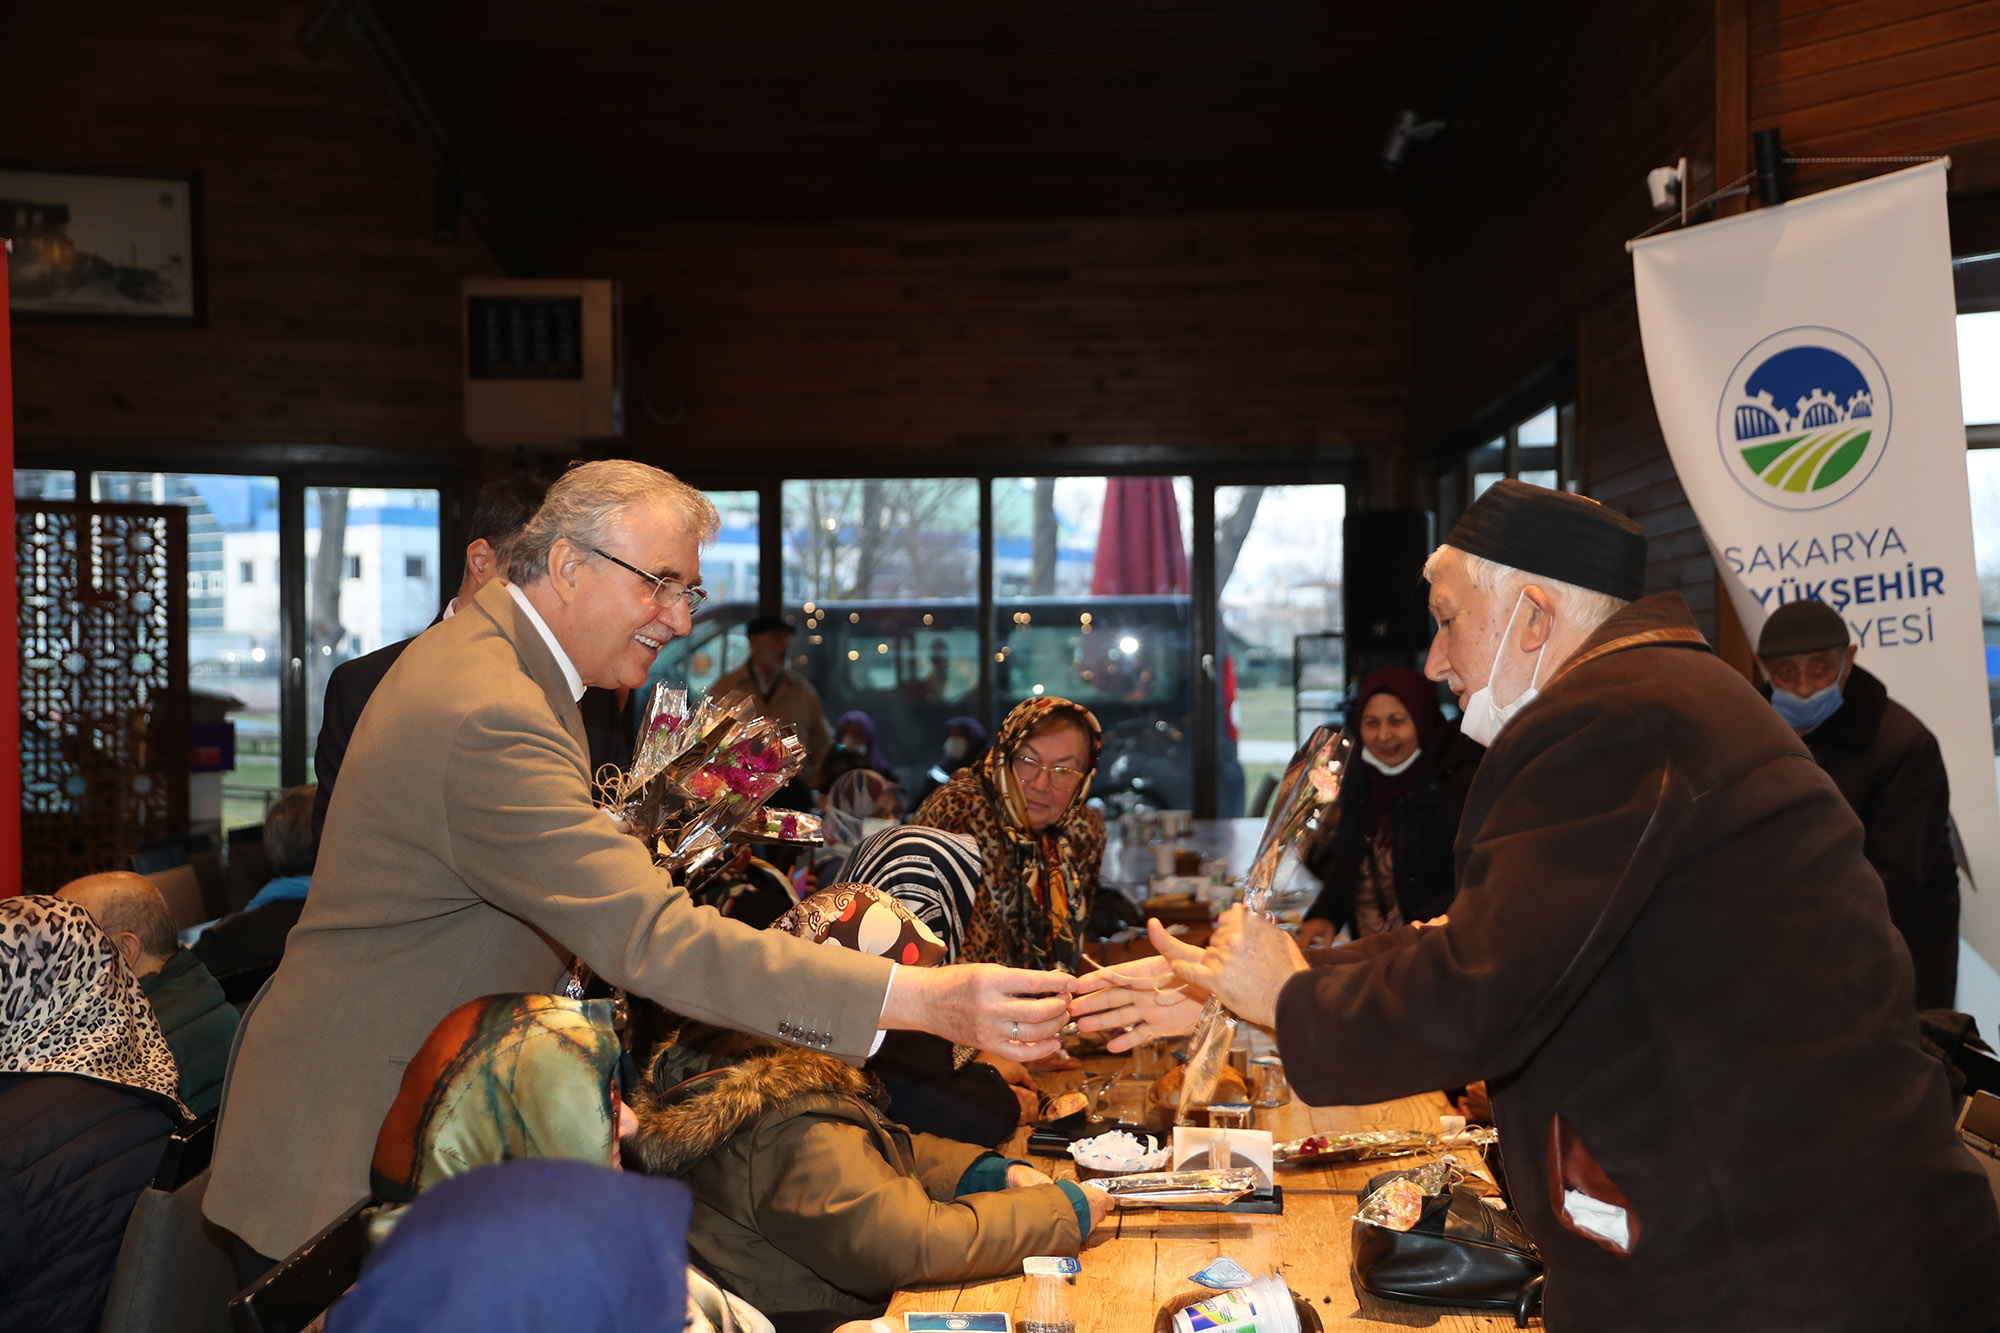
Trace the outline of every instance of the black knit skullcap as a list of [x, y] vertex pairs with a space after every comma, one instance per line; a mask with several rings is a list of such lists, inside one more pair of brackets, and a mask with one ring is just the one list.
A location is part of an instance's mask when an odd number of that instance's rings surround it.
[[1622, 514], [1584, 497], [1504, 478], [1491, 486], [1466, 510], [1443, 544], [1516, 569], [1630, 601], [1644, 595], [1647, 543], [1643, 528]]
[[752, 637], [764, 633], [776, 631], [783, 631], [789, 634], [794, 630], [789, 619], [781, 615], [761, 614], [751, 618], [745, 626], [746, 636]]
[[1808, 599], [1792, 601], [1781, 606], [1766, 619], [1759, 637], [1757, 652], [1759, 657], [1770, 658], [1847, 647], [1850, 641], [1848, 626], [1839, 613], [1822, 601]]

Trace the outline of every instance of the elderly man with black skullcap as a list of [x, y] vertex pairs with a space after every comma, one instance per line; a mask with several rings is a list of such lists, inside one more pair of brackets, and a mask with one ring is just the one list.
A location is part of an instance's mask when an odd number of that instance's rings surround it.
[[1803, 600], [1782, 605], [1766, 619], [1756, 648], [1772, 704], [1832, 779], [1863, 824], [1865, 856], [1883, 881], [1891, 920], [1904, 939], [1914, 966], [1918, 1009], [1952, 1009], [1957, 989], [1959, 886], [1951, 840], [1948, 776], [1936, 737], [1907, 709], [1890, 697], [1882, 681], [1856, 664], [1857, 651], [1842, 615], [1821, 601]]
[[1459, 695], [1466, 734], [1490, 746], [1469, 794], [1458, 839], [1459, 890], [1448, 919], [1303, 956], [1279, 929], [1232, 908], [1205, 954], [1154, 931], [1163, 959], [1084, 981], [1071, 1007], [1085, 1029], [1136, 1025], [1114, 1048], [1189, 1025], [1196, 1006], [1157, 988], [1167, 967], [1253, 1022], [1273, 1026], [1291, 1084], [1312, 1104], [1363, 1104], [1487, 1079], [1516, 1210], [1547, 1261], [1545, 1320], [1551, 1330], [1987, 1329], [2000, 1322], [2000, 1220], [1983, 1174], [1954, 1134], [1945, 1072], [1918, 1047], [1910, 971], [1851, 810], [1790, 729], [1742, 677], [1711, 654], [1678, 595], [1644, 596], [1645, 536], [1630, 520], [1583, 498], [1505, 480], [1477, 500], [1425, 568], [1437, 633], [1427, 671]]

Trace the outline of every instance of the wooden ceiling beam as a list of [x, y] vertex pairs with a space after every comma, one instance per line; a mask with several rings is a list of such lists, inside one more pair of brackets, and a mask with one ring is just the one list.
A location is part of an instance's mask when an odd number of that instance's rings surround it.
[[342, 35], [376, 78], [437, 172], [441, 192], [456, 189], [458, 206], [507, 276], [524, 277], [545, 275], [552, 267], [552, 243], [546, 228], [527, 216], [515, 190], [495, 191], [507, 183], [481, 168], [447, 127], [412, 71], [396, 40], [384, 26], [368, 0], [325, 0], [300, 28], [298, 40], [302, 50], [317, 58], [336, 33]]

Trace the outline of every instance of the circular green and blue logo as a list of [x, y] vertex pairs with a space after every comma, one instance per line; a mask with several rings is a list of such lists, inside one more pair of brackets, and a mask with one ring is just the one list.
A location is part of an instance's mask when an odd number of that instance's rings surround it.
[[1717, 437], [1725, 468], [1745, 491], [1763, 503], [1787, 510], [1813, 510], [1834, 504], [1861, 486], [1877, 466], [1887, 446], [1891, 422], [1890, 388], [1878, 359], [1856, 339], [1831, 328], [1800, 325], [1760, 340], [1738, 363], [1726, 384], [1718, 412]]

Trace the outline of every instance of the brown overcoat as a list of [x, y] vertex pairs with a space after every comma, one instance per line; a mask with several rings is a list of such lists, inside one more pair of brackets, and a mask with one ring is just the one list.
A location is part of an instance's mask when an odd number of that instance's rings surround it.
[[[1515, 1207], [1547, 1260], [1546, 1321], [1550, 1330], [1988, 1330], [2000, 1313], [2000, 1224], [1984, 1175], [1955, 1136], [1943, 1069], [1917, 1046], [1910, 959], [1888, 918], [1881, 882], [1862, 854], [1862, 828], [1836, 788], [1757, 691], [1707, 650], [1678, 595], [1646, 597], [1615, 614], [1495, 741], [1473, 783], [1458, 840], [1460, 886], [1447, 924], [1320, 952], [1281, 992], [1278, 1043], [1294, 1086], [1312, 1104], [1364, 1103], [1488, 1079]], [[1557, 1215], [1564, 1189], [1627, 1203], [1635, 1234], [1621, 1255]]]
[[400, 657], [362, 713], [329, 813], [311, 893], [271, 985], [247, 1022], [226, 1098], [204, 1211], [265, 1255], [283, 1257], [369, 1191], [368, 1159], [406, 1064], [445, 1013], [484, 994], [553, 990], [572, 951], [613, 984], [703, 1019], [776, 1035], [781, 1025], [832, 1054], [859, 1061], [871, 1050], [891, 971], [889, 961], [850, 950], [818, 949], [783, 933], [756, 931], [692, 904], [636, 839], [621, 835], [590, 799], [584, 725], [554, 654], [503, 583], [493, 583], [455, 617], [421, 634]]

